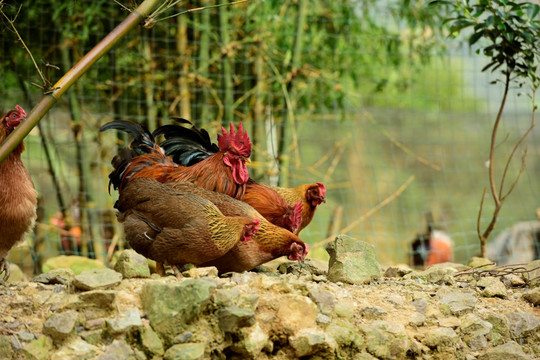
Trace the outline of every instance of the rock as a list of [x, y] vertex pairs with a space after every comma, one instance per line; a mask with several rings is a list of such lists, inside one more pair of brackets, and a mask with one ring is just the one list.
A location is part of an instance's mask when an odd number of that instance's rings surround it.
[[419, 298], [421, 299], [414, 300], [411, 304], [415, 307], [416, 311], [422, 314], [425, 314], [427, 307], [428, 302], [427, 301], [425, 298]]
[[215, 283], [211, 281], [203, 279], [190, 279], [177, 283], [165, 283], [158, 281], [147, 282], [143, 286], [141, 295], [143, 308], [147, 315], [154, 330], [159, 334], [170, 340], [175, 336], [182, 331], [183, 325], [192, 321], [200, 314], [209, 303], [213, 292], [216, 287]]
[[241, 341], [236, 342], [231, 345], [231, 350], [238, 354], [246, 356], [255, 359], [259, 356], [262, 350], [269, 344], [272, 344], [269, 341], [269, 336], [262, 329], [258, 324], [256, 324], [249, 328], [242, 328], [240, 334]]
[[458, 271], [453, 263], [442, 263], [433, 265], [424, 270], [421, 274], [421, 278], [424, 278], [427, 282], [435, 284], [440, 284], [453, 285], [455, 282], [453, 275], [458, 272]]
[[111, 269], [104, 268], [102, 269], [93, 269], [84, 271], [75, 277], [73, 281], [73, 285], [79, 289], [84, 290], [93, 290], [106, 288], [114, 286], [120, 283], [123, 275]]
[[387, 315], [387, 311], [379, 307], [375, 307], [367, 306], [369, 307], [364, 307], [360, 309], [360, 314], [361, 314], [363, 318], [374, 320], [375, 319], [380, 319], [386, 316]]
[[364, 342], [363, 338], [349, 322], [341, 321], [334, 321], [325, 329], [325, 333], [334, 339], [339, 347], [344, 347], [351, 348], [355, 351], [357, 351], [363, 347]]
[[184, 344], [180, 344], [174, 345], [168, 349], [165, 353], [164, 358], [166, 360], [195, 360], [203, 358], [204, 354], [205, 345], [200, 343], [188, 343]]
[[294, 262], [290, 261], [284, 262], [278, 266], [278, 271], [283, 274], [293, 274], [295, 275], [310, 274], [318, 276], [323, 276], [327, 275], [328, 263], [321, 260], [313, 259], [309, 258], [305, 260], [303, 265], [298, 264], [298, 262]]
[[137, 290], [137, 294], [130, 291], [121, 290], [116, 293], [116, 295], [114, 298], [114, 303], [112, 304], [115, 309], [119, 312], [127, 311], [136, 308], [142, 308], [141, 297], [140, 299], [140, 294]]
[[43, 273], [34, 277], [31, 281], [34, 282], [45, 284], [52, 284], [50, 285], [59, 284], [63, 285], [67, 284], [67, 280], [61, 276], [57, 274], [47, 273]]
[[454, 316], [450, 316], [450, 317], [439, 318], [437, 321], [439, 326], [442, 327], [457, 328], [459, 327], [461, 323], [459, 318]]
[[335, 296], [329, 291], [321, 289], [317, 287], [309, 290], [309, 296], [318, 306], [322, 314], [328, 315], [332, 313], [335, 307]]
[[258, 309], [258, 320], [262, 327], [274, 327], [275, 330], [290, 335], [296, 334], [300, 329], [315, 328], [318, 311], [317, 306], [308, 297], [297, 295], [287, 294], [264, 297], [260, 297]]
[[523, 298], [535, 306], [540, 306], [540, 287], [537, 287], [531, 290], [530, 290], [523, 294]]
[[301, 357], [316, 354], [320, 356], [324, 354], [332, 354], [336, 347], [335, 340], [326, 335], [323, 331], [315, 329], [304, 329], [295, 336], [289, 337], [289, 343], [294, 350], [297, 357]]
[[144, 350], [150, 354], [155, 355], [162, 356], [164, 353], [164, 349], [163, 344], [161, 340], [157, 334], [150, 326], [146, 326], [141, 332], [141, 344]]
[[499, 278], [493, 277], [482, 277], [477, 283], [477, 287], [483, 289], [482, 295], [486, 297], [495, 297], [506, 298], [507, 294], [507, 290], [505, 286]]
[[451, 291], [441, 296], [439, 301], [439, 305], [443, 313], [457, 315], [461, 315], [471, 311], [475, 308], [477, 301], [476, 297], [470, 293], [466, 293], [457, 291]]
[[48, 318], [45, 322], [43, 326], [43, 334], [51, 336], [55, 341], [63, 341], [75, 332], [75, 328], [78, 324], [78, 312], [71, 310], [58, 314], [54, 314]]
[[213, 301], [217, 306], [222, 307], [232, 305], [236, 305], [241, 294], [240, 290], [236, 287], [231, 288], [224, 288], [218, 289], [214, 292], [213, 297]]
[[0, 335], [0, 354], [3, 354], [3, 356], [9, 359], [11, 359], [14, 352], [11, 345], [9, 338], [9, 336], [5, 335]]
[[50, 354], [53, 350], [54, 346], [53, 341], [50, 337], [46, 336], [40, 336], [39, 338], [25, 345], [19, 352], [24, 356], [25, 359], [40, 360], [45, 360], [50, 358]]
[[334, 241], [327, 246], [326, 250], [330, 256], [328, 275], [328, 280], [335, 282], [341, 282], [355, 284], [365, 284], [381, 276], [381, 271], [380, 266], [376, 259], [376, 255], [373, 245], [346, 235], [338, 235]]
[[416, 327], [418, 327], [424, 325], [426, 321], [426, 319], [425, 315], [422, 314], [417, 312], [411, 317], [409, 321], [409, 325]]
[[54, 354], [54, 358], [58, 359], [62, 359], [69, 360], [67, 359], [77, 360], [94, 359], [98, 350], [98, 347], [88, 343], [80, 338], [77, 338], [65, 344]]
[[136, 360], [135, 353], [127, 343], [123, 340], [114, 340], [110, 345], [106, 346], [102, 354], [97, 357], [96, 356], [96, 360], [116, 360], [120, 359], [131, 360]]
[[253, 311], [245, 309], [235, 306], [227, 306], [229, 307], [222, 308], [218, 310], [217, 315], [218, 320], [220, 328], [225, 332], [237, 332], [240, 328], [252, 326], [255, 322], [255, 315]]
[[335, 304], [335, 308], [334, 311], [336, 315], [342, 318], [349, 319], [353, 319], [354, 315], [355, 306], [353, 301], [342, 299]]
[[369, 353], [374, 356], [379, 358], [396, 359], [405, 359], [407, 351], [410, 349], [411, 343], [404, 328], [401, 324], [384, 321], [375, 321], [370, 324], [361, 325], [360, 330], [364, 333], [365, 337], [366, 347]]
[[103, 335], [103, 330], [101, 329], [94, 329], [96, 330], [81, 331], [78, 335], [88, 343], [92, 345], [97, 345], [102, 341]]
[[86, 306], [94, 306], [100, 308], [112, 308], [117, 292], [118, 291], [112, 290], [92, 290], [79, 294], [79, 298], [82, 303]]
[[522, 287], [526, 285], [526, 283], [522, 276], [519, 276], [515, 274], [509, 274], [504, 276], [504, 284], [509, 287]]
[[461, 317], [460, 322], [460, 328], [461, 332], [469, 337], [475, 337], [481, 335], [486, 335], [490, 333], [493, 328], [493, 326], [490, 322], [483, 320], [473, 313], [469, 313]]
[[527, 335], [527, 333], [532, 332], [538, 330], [540, 326], [540, 321], [533, 314], [526, 312], [520, 311], [515, 312], [509, 312], [504, 314], [508, 321], [509, 327], [511, 334], [514, 338], [518, 338], [523, 335]]
[[218, 270], [216, 267], [212, 266], [210, 267], [192, 268], [186, 271], [182, 272], [182, 275], [188, 277], [196, 279], [204, 277], [217, 278], [218, 276]]
[[486, 258], [478, 257], [472, 257], [469, 262], [468, 265], [469, 267], [474, 268], [485, 269], [489, 269], [495, 267], [495, 264], [490, 260]]
[[478, 360], [532, 360], [532, 358], [523, 351], [520, 345], [513, 341], [511, 341], [493, 348], [486, 351], [486, 353], [478, 357]]
[[188, 342], [188, 340], [192, 339], [194, 334], [190, 331], [184, 331], [173, 338], [172, 343], [175, 344], [184, 343]]
[[84, 271], [92, 269], [100, 269], [105, 268], [105, 264], [98, 260], [90, 259], [86, 257], [70, 255], [71, 256], [63, 255], [53, 257], [46, 260], [42, 267], [42, 272], [47, 273], [55, 269], [71, 269], [76, 275], [80, 274]]
[[489, 345], [485, 335], [479, 335], [474, 337], [467, 339], [467, 344], [471, 350], [476, 351], [478, 351], [487, 348]]
[[327, 324], [331, 322], [331, 318], [328, 316], [321, 313], [317, 315], [317, 317], [316, 322], [320, 324]]
[[439, 350], [439, 351], [450, 350], [449, 348], [452, 348], [458, 343], [459, 339], [458, 335], [452, 328], [438, 327], [440, 328], [430, 329], [428, 331], [422, 342], [425, 345], [433, 349], [435, 348]]
[[34, 334], [31, 333], [27, 331], [20, 331], [17, 335], [20, 340], [28, 342], [33, 340], [35, 339]]
[[140, 314], [138, 309], [134, 309], [129, 311], [124, 312], [115, 317], [116, 318], [106, 320], [107, 328], [110, 333], [114, 335], [118, 334], [131, 332], [133, 330], [141, 328], [143, 326]]
[[392, 266], [386, 269], [384, 273], [384, 277], [396, 278], [400, 278], [412, 272], [413, 270], [408, 266], [404, 264], [398, 264], [400, 265]]
[[10, 276], [7, 281], [6, 283], [8, 284], [12, 284], [17, 283], [23, 281], [25, 281], [25, 276], [23, 272], [20, 267], [12, 262], [9, 262], [8, 265], [10, 269]]
[[529, 279], [531, 279], [529, 285], [531, 288], [534, 287], [540, 287], [540, 259], [538, 260], [533, 261], [526, 265], [527, 270], [529, 271], [528, 276]]
[[492, 346], [496, 346], [507, 342], [510, 338], [510, 332], [508, 319], [504, 315], [497, 313], [490, 313], [486, 320], [491, 323], [493, 327], [491, 333], [487, 335], [488, 339], [489, 339]]
[[147, 260], [145, 257], [130, 249], [121, 252], [115, 265], [114, 270], [122, 274], [123, 278], [146, 278], [150, 277], [150, 271]]

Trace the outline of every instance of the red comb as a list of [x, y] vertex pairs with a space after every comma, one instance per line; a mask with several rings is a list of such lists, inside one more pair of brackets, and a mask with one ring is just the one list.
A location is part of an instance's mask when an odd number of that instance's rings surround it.
[[319, 182], [315, 183], [318, 185], [321, 193], [321, 196], [325, 197], [326, 195], [326, 188], [324, 184]]
[[26, 117], [26, 112], [18, 105], [16, 105], [15, 110], [19, 112], [22, 117]]
[[252, 145], [249, 137], [246, 130], [245, 132], [241, 122], [239, 125], [237, 133], [232, 123], [230, 123], [230, 133], [222, 126], [222, 134], [218, 134], [218, 145], [221, 150], [225, 150], [230, 149], [234, 151], [239, 155], [244, 157], [248, 157], [251, 155], [251, 151]]

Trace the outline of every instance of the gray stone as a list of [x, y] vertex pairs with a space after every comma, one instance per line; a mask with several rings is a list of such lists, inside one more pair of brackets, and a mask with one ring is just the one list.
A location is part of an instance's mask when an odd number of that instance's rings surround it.
[[526, 283], [522, 276], [519, 276], [515, 274], [509, 274], [504, 276], [504, 282], [506, 286], [513, 287], [522, 287], [526, 285]]
[[85, 292], [79, 294], [79, 298], [82, 303], [82, 305], [87, 306], [94, 306], [100, 308], [112, 308], [117, 292], [116, 290], [93, 290]]
[[235, 306], [227, 306], [229, 307], [222, 308], [218, 310], [217, 315], [218, 320], [220, 328], [225, 332], [237, 332], [240, 328], [252, 326], [255, 322], [255, 315], [253, 311]]
[[255, 359], [259, 356], [262, 350], [270, 344], [272, 344], [269, 340], [269, 335], [265, 333], [259, 325], [255, 323], [255, 325], [249, 328], [242, 328], [239, 337], [243, 340], [233, 343], [231, 350], [236, 353], [242, 355]]
[[486, 258], [478, 257], [472, 257], [467, 265], [472, 268], [472, 267], [482, 269], [487, 269], [492, 268], [496, 265], [492, 261]]
[[202, 279], [190, 279], [177, 283], [164, 283], [160, 281], [155, 281], [147, 282], [143, 285], [141, 297], [143, 308], [147, 315], [154, 330], [164, 337], [170, 340], [175, 336], [182, 331], [184, 325], [194, 320], [205, 308], [210, 302], [211, 297], [216, 285], [213, 281]]
[[205, 349], [205, 345], [201, 343], [188, 343], [184, 344], [180, 344], [174, 345], [168, 349], [165, 353], [164, 358], [166, 360], [197, 360], [203, 358]]
[[328, 315], [332, 313], [335, 307], [335, 296], [330, 291], [324, 290], [317, 288], [312, 288], [309, 292], [310, 297], [318, 306], [322, 314]]
[[257, 310], [257, 318], [262, 328], [272, 327], [278, 332], [288, 335], [295, 335], [302, 329], [311, 328], [315, 328], [317, 316], [319, 312], [317, 307], [312, 300], [304, 296], [288, 294], [282, 294], [265, 297], [261, 297]]
[[105, 347], [102, 354], [96, 357], [96, 360], [120, 360], [118, 359], [127, 360], [137, 360], [134, 352], [128, 344], [123, 340], [114, 340], [111, 344]]
[[157, 334], [150, 326], [146, 326], [141, 332], [141, 344], [144, 350], [153, 355], [157, 355], [162, 356], [164, 353], [164, 349], [163, 344], [161, 340]]
[[140, 315], [138, 308], [132, 310], [126, 311], [120, 314], [114, 318], [106, 320], [107, 328], [110, 333], [114, 335], [122, 333], [127, 333], [133, 330], [141, 328], [143, 324]]
[[150, 271], [147, 260], [145, 257], [130, 249], [121, 252], [115, 265], [114, 270], [122, 274], [124, 278], [146, 278], [150, 277]]
[[10, 341], [9, 336], [5, 335], [0, 335], [0, 354], [3, 354], [6, 358], [11, 359], [14, 352], [11, 345]]
[[489, 346], [485, 335], [479, 335], [474, 337], [466, 339], [466, 342], [470, 349], [474, 351], [478, 351], [486, 348]]
[[59, 284], [66, 285], [68, 281], [60, 275], [48, 273], [43, 273], [36, 276], [32, 279], [32, 282], [35, 282], [45, 284]]
[[93, 259], [88, 258], [83, 256], [65, 255], [61, 255], [59, 256], [53, 257], [46, 260], [42, 267], [42, 272], [47, 273], [52, 270], [61, 269], [70, 269], [76, 275], [80, 274], [85, 271], [92, 269], [100, 269], [105, 268], [105, 264], [101, 261]]
[[317, 317], [316, 322], [320, 324], [327, 324], [331, 322], [331, 318], [328, 316], [321, 313], [317, 315]]
[[360, 330], [364, 333], [367, 350], [370, 354], [379, 358], [391, 359], [398, 358], [405, 358], [406, 354], [410, 347], [411, 343], [404, 328], [401, 324], [384, 321], [374, 321], [373, 323], [360, 326]]
[[529, 302], [535, 306], [540, 306], [540, 287], [537, 287], [531, 290], [530, 290], [523, 294], [523, 299], [524, 299]]
[[493, 326], [491, 333], [487, 335], [488, 338], [492, 346], [500, 345], [507, 342], [510, 338], [510, 332], [508, 319], [504, 315], [497, 313], [492, 313], [488, 315], [486, 320], [492, 324]]
[[55, 359], [72, 360], [80, 360], [93, 359], [98, 351], [98, 347], [88, 343], [80, 338], [75, 338], [74, 340], [67, 343], [62, 346], [59, 350], [55, 352], [54, 357]]
[[327, 275], [328, 263], [320, 260], [307, 258], [302, 266], [296, 262], [285, 262], [279, 265], [277, 270], [283, 274], [295, 274], [293, 275], [311, 274], [317, 276], [323, 276]]
[[321, 330], [311, 329], [304, 329], [295, 336], [289, 337], [289, 343], [294, 350], [297, 357], [301, 357], [316, 354], [320, 356], [325, 353], [332, 354], [336, 347], [335, 341]]
[[349, 322], [343, 321], [333, 321], [325, 330], [326, 333], [334, 339], [339, 347], [349, 347], [357, 351], [363, 347], [364, 341], [362, 337], [353, 326]]
[[78, 323], [78, 312], [71, 310], [58, 314], [54, 314], [47, 319], [43, 326], [43, 334], [51, 336], [55, 341], [60, 341], [64, 340], [74, 333], [76, 327]]
[[445, 314], [461, 315], [471, 311], [475, 308], [477, 301], [476, 297], [469, 293], [460, 292], [456, 291], [452, 291], [445, 294], [440, 298], [439, 303], [441, 309]]
[[441, 328], [430, 329], [427, 333], [422, 342], [425, 345], [431, 348], [436, 348], [440, 351], [446, 350], [456, 345], [459, 339], [457, 333], [451, 328], [439, 327]]
[[240, 290], [236, 287], [231, 288], [224, 288], [218, 289], [214, 292], [213, 297], [213, 301], [217, 306], [221, 307], [233, 305], [236, 305], [241, 294]]
[[427, 301], [425, 298], [419, 298], [421, 299], [414, 300], [411, 304], [415, 307], [416, 311], [422, 314], [425, 314], [427, 307], [428, 302]]
[[95, 329], [93, 330], [81, 331], [78, 335], [88, 343], [93, 345], [97, 345], [102, 342], [103, 334], [103, 330], [101, 329]]
[[403, 277], [413, 271], [409, 266], [403, 264], [399, 264], [401, 265], [392, 266], [386, 269], [384, 273], [384, 277], [399, 278]]
[[336, 315], [342, 318], [351, 319], [354, 317], [354, 311], [355, 309], [354, 304], [351, 300], [347, 300], [343, 299], [343, 300], [338, 301], [335, 305], [334, 311]]
[[516, 339], [530, 332], [538, 330], [540, 326], [540, 321], [533, 314], [526, 312], [520, 311], [515, 312], [509, 312], [504, 314], [508, 321], [510, 332]]
[[26, 342], [30, 341], [35, 340], [35, 335], [27, 331], [20, 331], [17, 335], [20, 340], [22, 341], [26, 341]]
[[477, 287], [483, 289], [482, 295], [486, 297], [495, 297], [506, 298], [507, 294], [507, 290], [505, 286], [499, 278], [493, 277], [482, 277], [477, 283]]
[[45, 360], [50, 358], [50, 354], [54, 348], [53, 341], [50, 337], [46, 336], [40, 336], [39, 338], [31, 342], [26, 344], [19, 352], [24, 356], [25, 359], [40, 360]]
[[362, 317], [368, 319], [374, 320], [375, 319], [380, 319], [386, 316], [387, 315], [387, 311], [379, 307], [373, 306], [368, 306], [360, 309], [359, 311]]
[[409, 325], [417, 327], [424, 325], [426, 321], [426, 317], [422, 314], [417, 312], [410, 318], [409, 323]]
[[328, 275], [328, 280], [335, 282], [341, 282], [355, 284], [364, 284], [380, 277], [381, 273], [380, 265], [376, 259], [376, 254], [373, 245], [346, 235], [338, 235], [334, 241], [328, 245], [326, 249], [330, 256]]
[[524, 352], [520, 345], [513, 341], [511, 341], [493, 348], [486, 351], [486, 353], [478, 357], [478, 360], [532, 360], [532, 358]]
[[106, 288], [114, 286], [120, 283], [123, 275], [111, 269], [104, 268], [102, 269], [93, 269], [84, 271], [80, 274], [75, 277], [73, 281], [73, 285], [78, 288], [82, 290], [94, 290], [102, 288]]
[[188, 340], [192, 339], [194, 335], [191, 331], [184, 331], [173, 338], [172, 343], [173, 344], [177, 344], [184, 343], [188, 342]]
[[469, 337], [474, 337], [482, 335], [486, 335], [490, 333], [493, 328], [493, 326], [490, 322], [483, 320], [476, 315], [472, 313], [468, 313], [460, 318], [460, 329], [462, 333]]
[[540, 285], [540, 259], [538, 260], [533, 261], [526, 265], [527, 270], [529, 271], [528, 276], [530, 280], [529, 285], [531, 287], [539, 287]]

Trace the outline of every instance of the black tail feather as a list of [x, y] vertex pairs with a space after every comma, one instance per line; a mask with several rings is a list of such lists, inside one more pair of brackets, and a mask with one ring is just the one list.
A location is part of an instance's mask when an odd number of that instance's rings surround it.
[[155, 130], [152, 135], [156, 138], [161, 135], [164, 135], [165, 139], [160, 145], [171, 158], [177, 163], [184, 166], [190, 166], [205, 159], [219, 151], [219, 147], [211, 142], [208, 132], [204, 129], [199, 129], [189, 121], [182, 118], [172, 118], [182, 124], [191, 124], [192, 128], [188, 128], [178, 125], [164, 125]]

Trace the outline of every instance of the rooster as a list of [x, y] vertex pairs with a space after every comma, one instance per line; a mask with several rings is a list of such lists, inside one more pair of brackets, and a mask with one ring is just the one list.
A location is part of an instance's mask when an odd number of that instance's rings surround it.
[[[0, 164], [0, 274], [5, 273], [3, 280], [5, 281], [9, 278], [10, 270], [6, 257], [10, 249], [17, 243], [23, 240], [26, 233], [32, 229], [36, 218], [37, 200], [38, 195], [30, 176], [21, 159], [21, 154], [24, 150], [24, 145], [22, 141]], [[21, 122], [26, 116], [25, 112], [18, 104], [14, 110], [10, 111], [1, 118], [0, 123], [0, 141], [3, 141]]]
[[[173, 118], [182, 124], [191, 124], [192, 128], [188, 128], [177, 125], [164, 125], [155, 130], [153, 134], [156, 138], [161, 135], [165, 135], [165, 140], [160, 144], [168, 155], [172, 157], [173, 161], [182, 166], [187, 166], [194, 167], [212, 157], [216, 155], [218, 147], [212, 143], [207, 131], [203, 129], [199, 129], [187, 120], [180, 118]], [[289, 204], [280, 194], [270, 187], [260, 184], [249, 178], [246, 185], [244, 201], [253, 207], [269, 221], [273, 224], [284, 228], [294, 233], [297, 233], [302, 221], [302, 203], [299, 201], [294, 204]], [[218, 144], [220, 139], [218, 135]]]
[[308, 225], [312, 220], [318, 205], [326, 202], [326, 189], [323, 183], [318, 182], [314, 184], [307, 184], [292, 188], [273, 187], [273, 189], [283, 197], [288, 204], [296, 206], [299, 202], [302, 206], [301, 217], [301, 222], [297, 230], [297, 234]]
[[410, 260], [410, 265], [417, 267], [424, 266], [426, 267], [440, 263], [449, 262], [453, 261], [453, 242], [449, 235], [443, 231], [434, 229], [433, 222], [433, 217], [430, 211], [426, 213], [427, 227], [425, 232], [417, 235], [411, 244], [412, 253]]
[[171, 160], [154, 140], [154, 136], [139, 124], [131, 122], [118, 120], [106, 124], [101, 127], [100, 131], [115, 129], [127, 132], [135, 138], [128, 149], [124, 149], [113, 159], [112, 163], [115, 168], [109, 177], [112, 185], [120, 191], [131, 180], [140, 177], [151, 177], [161, 182], [180, 181], [192, 182], [207, 189], [225, 194], [238, 199], [243, 199], [247, 182], [249, 177], [246, 162], [250, 158], [252, 145], [248, 136], [243, 130], [241, 123], [237, 132], [231, 123], [229, 133], [222, 127], [222, 134], [218, 135], [219, 151], [215, 151], [204, 159], [191, 166], [180, 166]]
[[159, 270], [163, 276], [163, 268], [161, 264], [166, 263], [175, 267], [189, 263], [197, 265], [213, 260], [224, 255], [240, 242], [249, 242], [259, 229], [260, 220], [253, 216], [224, 216], [220, 210], [210, 201], [188, 190], [169, 187], [149, 178], [138, 178], [133, 180], [120, 191], [120, 195], [115, 207], [119, 210], [118, 217], [119, 222], [123, 223], [126, 239], [133, 249], [143, 255], [160, 263]]
[[252, 207], [244, 202], [233, 199], [225, 195], [207, 190], [189, 183], [182, 182], [166, 183], [166, 185], [176, 190], [193, 193], [211, 201], [225, 216], [242, 216], [250, 218], [256, 218], [260, 220], [259, 229], [250, 242], [239, 242], [226, 254], [213, 260], [205, 262], [200, 266], [216, 266], [220, 273], [235, 271], [240, 272], [253, 269], [255, 267], [282, 256], [287, 256], [288, 260], [303, 262], [309, 250], [309, 246], [296, 235], [285, 229], [274, 225], [269, 222]]

